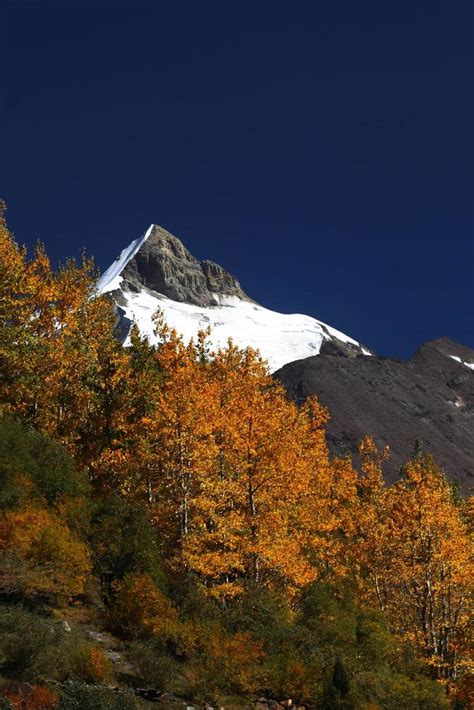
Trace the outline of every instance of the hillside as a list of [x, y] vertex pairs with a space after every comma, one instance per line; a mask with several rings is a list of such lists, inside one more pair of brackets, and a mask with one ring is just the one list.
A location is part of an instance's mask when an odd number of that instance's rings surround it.
[[323, 347], [319, 356], [289, 363], [274, 374], [281, 381], [291, 398], [300, 403], [310, 395], [317, 395], [320, 402], [329, 408], [331, 419], [328, 425], [328, 441], [333, 451], [339, 454], [348, 453], [356, 457], [359, 442], [366, 433], [372, 436], [379, 447], [389, 446], [391, 456], [385, 468], [389, 482], [397, 479], [400, 468], [411, 454], [416, 440], [431, 453], [452, 479], [458, 482], [465, 492], [472, 490], [474, 475], [474, 374], [473, 369], [474, 351], [445, 338], [423, 345], [408, 362], [378, 357], [348, 357], [343, 353]]
[[[41, 244], [30, 259], [11, 237], [0, 210], [0, 708], [7, 710], [137, 710], [152, 702], [167, 707], [278, 708], [424, 710], [470, 707], [472, 547], [472, 501], [458, 496], [431, 455], [419, 448], [404, 462], [403, 475], [390, 487], [384, 480], [385, 454], [367, 434], [359, 442], [360, 473], [348, 458], [333, 455], [327, 445], [327, 413], [314, 396], [297, 405], [253, 350], [231, 344], [216, 349], [205, 332], [189, 343], [159, 318], [152, 343], [131, 325], [126, 348], [116, 337], [117, 308], [108, 295], [98, 296], [93, 261], [69, 262], [55, 272]], [[469, 354], [446, 342], [418, 355], [424, 369], [444, 367], [442, 357], [471, 376]], [[374, 356], [356, 355], [357, 346], [325, 337], [323, 346], [344, 352], [338, 359], [375, 361]]]

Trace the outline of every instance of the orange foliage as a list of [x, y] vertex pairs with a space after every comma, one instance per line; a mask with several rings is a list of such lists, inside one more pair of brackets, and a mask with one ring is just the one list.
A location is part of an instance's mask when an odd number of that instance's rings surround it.
[[57, 707], [59, 700], [58, 694], [42, 686], [31, 686], [27, 684], [21, 684], [14, 690], [9, 690], [3, 691], [5, 697], [10, 701], [13, 706], [14, 710], [52, 710]]
[[206, 652], [215, 673], [229, 685], [234, 687], [237, 692], [246, 693], [255, 692], [259, 680], [257, 670], [264, 655], [261, 644], [253, 640], [250, 635], [243, 633], [238, 633], [228, 637], [215, 633], [206, 638]]
[[394, 540], [392, 558], [392, 573], [396, 581], [394, 594], [390, 602], [389, 613], [397, 618], [398, 625], [407, 628], [407, 635], [427, 659], [437, 677], [449, 677], [456, 674], [457, 667], [465, 665], [472, 643], [472, 581], [474, 577], [472, 538], [462, 517], [460, 508], [455, 504], [451, 491], [442, 474], [429, 457], [419, 458], [406, 466], [405, 477], [388, 491], [390, 514], [393, 521]]
[[430, 457], [418, 456], [405, 467], [403, 478], [390, 488], [384, 486], [381, 474], [381, 459], [372, 442], [366, 440], [362, 448], [365, 476], [360, 483], [361, 503], [358, 530], [359, 534], [355, 541], [359, 552], [358, 574], [369, 603], [375, 602], [386, 612], [395, 630], [414, 645], [438, 678], [451, 678], [472, 668], [470, 660], [472, 607], [471, 594], [474, 574], [472, 536], [461, 506], [455, 502], [451, 489]]
[[[100, 382], [104, 383], [103, 359], [105, 351], [117, 351], [117, 358], [126, 357], [113, 335], [113, 316], [110, 302], [105, 298], [94, 298], [96, 273], [92, 261], [85, 258], [79, 267], [72, 259], [57, 271], [53, 271], [42, 245], [38, 245], [32, 259], [28, 260], [25, 248], [20, 249], [8, 231], [3, 214], [0, 209], [0, 357], [0, 370], [2, 374], [2, 386], [0, 402], [63, 444], [83, 463], [89, 465], [103, 445], [103, 431], [108, 424], [103, 417], [94, 422], [94, 415], [100, 402]], [[90, 424], [95, 424], [95, 436], [78, 436], [81, 430], [88, 434]]]
[[[313, 399], [300, 409], [288, 400], [281, 386], [275, 383], [261, 359], [249, 349], [241, 351], [230, 342], [226, 349], [207, 355], [206, 334], [201, 332], [197, 342], [185, 345], [175, 333], [166, 329], [161, 331], [163, 340], [156, 357], [165, 375], [160, 391], [155, 418], [150, 422], [149, 431], [155, 446], [152, 514], [155, 522], [165, 533], [169, 548], [174, 550], [177, 563], [200, 574], [206, 581], [212, 593], [223, 597], [241, 592], [243, 578], [250, 577], [256, 582], [266, 582], [276, 574], [290, 589], [315, 579], [316, 570], [309, 557], [320, 559], [325, 555], [329, 530], [335, 526], [335, 487], [342, 496], [343, 478], [333, 477], [325, 441], [324, 428], [327, 414]], [[322, 509], [328, 512], [330, 520], [323, 520]], [[315, 545], [315, 534], [320, 536]]]

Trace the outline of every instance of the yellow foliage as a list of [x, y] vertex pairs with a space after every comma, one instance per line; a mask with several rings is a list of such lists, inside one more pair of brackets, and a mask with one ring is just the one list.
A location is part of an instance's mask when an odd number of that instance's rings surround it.
[[[281, 386], [275, 383], [261, 359], [251, 349], [241, 350], [231, 344], [206, 358], [206, 334], [201, 334], [197, 343], [186, 345], [173, 331], [165, 330], [157, 358], [166, 375], [161, 388], [155, 418], [150, 424], [150, 435], [155, 443], [152, 516], [165, 535], [165, 541], [174, 552], [177, 565], [196, 572], [205, 579], [212, 594], [220, 598], [241, 593], [243, 579], [250, 577], [257, 583], [266, 583], [276, 576], [291, 590], [313, 580], [317, 572], [309, 557], [321, 559], [330, 554], [326, 545], [328, 528], [336, 524], [330, 506], [334, 504], [334, 484], [324, 434], [327, 413], [312, 399], [301, 409], [288, 400]], [[322, 509], [332, 517], [321, 529]], [[314, 534], [321, 534], [315, 545]]]
[[[471, 594], [474, 575], [472, 536], [463, 512], [468, 505], [457, 505], [448, 484], [429, 456], [419, 456], [406, 466], [403, 478], [389, 489], [384, 486], [381, 471], [381, 460], [374, 447], [365, 446], [363, 451], [365, 476], [360, 483], [361, 503], [356, 543], [358, 560], [357, 573], [369, 603], [377, 603], [387, 614], [395, 630], [417, 648], [435, 676], [441, 679], [453, 677], [470, 662], [472, 607]], [[352, 556], [356, 560], [356, 552], [353, 547]]]
[[[8, 231], [3, 215], [0, 209], [0, 371], [3, 375], [0, 402], [41, 430], [65, 445], [78, 461], [89, 466], [105, 444], [101, 432], [109, 424], [102, 408], [98, 422], [94, 420], [101, 394], [101, 384], [105, 383], [104, 359], [107, 352], [114, 351], [118, 359], [128, 357], [114, 340], [112, 307], [108, 299], [94, 297], [96, 274], [92, 260], [84, 259], [80, 266], [70, 260], [55, 273], [42, 246], [38, 245], [32, 259], [28, 260], [25, 248], [20, 249]], [[78, 436], [78, 430], [88, 432], [91, 425], [95, 425], [95, 437], [88, 436], [86, 441]]]
[[182, 645], [179, 652], [185, 653], [188, 661], [183, 673], [190, 692], [197, 695], [217, 694], [223, 686], [230, 692], [241, 694], [254, 693], [262, 684], [262, 662], [265, 656], [261, 643], [254, 640], [248, 633], [225, 634], [221, 628], [203, 625], [183, 624], [180, 631]]
[[84, 592], [87, 579], [91, 571], [91, 564], [87, 546], [78, 540], [62, 521], [55, 519], [48, 511], [41, 509], [26, 509], [18, 511], [7, 511], [0, 520], [0, 550], [2, 554], [3, 563], [0, 569], [0, 585], [5, 590], [16, 592], [26, 596], [45, 596], [51, 599], [76, 596]]
[[209, 661], [216, 674], [227, 679], [227, 683], [235, 688], [236, 692], [247, 693], [255, 692], [261, 679], [258, 676], [258, 669], [264, 655], [261, 643], [254, 641], [248, 634], [238, 633], [227, 637], [220, 633], [211, 634], [206, 640], [207, 646], [206, 652], [209, 657]]

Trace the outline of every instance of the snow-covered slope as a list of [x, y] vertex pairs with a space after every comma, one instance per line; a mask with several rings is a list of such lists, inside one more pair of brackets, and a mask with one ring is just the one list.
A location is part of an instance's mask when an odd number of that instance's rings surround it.
[[450, 355], [450, 357], [458, 362], [471, 369], [474, 370], [474, 363], [469, 363], [463, 360], [458, 356], [454, 355]]
[[[237, 281], [220, 267], [210, 262], [200, 262], [192, 257], [179, 240], [160, 228], [151, 225], [143, 237], [132, 242], [101, 277], [98, 283], [99, 293], [112, 293], [122, 320], [122, 331], [126, 345], [131, 323], [136, 323], [142, 333], [154, 341], [152, 315], [160, 308], [168, 324], [182, 334], [186, 341], [195, 336], [200, 329], [211, 327], [211, 342], [214, 347], [225, 346], [230, 337], [240, 347], [250, 346], [260, 352], [273, 371], [292, 361], [318, 354], [325, 340], [349, 349], [356, 354], [373, 354], [355, 340], [319, 320], [301, 314], [283, 314], [269, 310], [251, 301], [241, 290]], [[151, 288], [150, 284], [159, 277], [168, 290], [168, 284], [172, 293], [182, 288], [194, 302], [173, 299]], [[209, 286], [212, 305], [195, 305], [202, 298], [203, 288], [200, 278]], [[211, 289], [219, 285], [219, 278], [226, 287], [224, 293]], [[234, 292], [240, 295], [228, 295]]]
[[121, 273], [136, 254], [152, 232], [154, 225], [150, 225], [149, 229], [145, 233], [142, 237], [133, 241], [126, 247], [100, 278], [97, 285], [98, 290], [101, 294], [119, 289], [122, 279]]

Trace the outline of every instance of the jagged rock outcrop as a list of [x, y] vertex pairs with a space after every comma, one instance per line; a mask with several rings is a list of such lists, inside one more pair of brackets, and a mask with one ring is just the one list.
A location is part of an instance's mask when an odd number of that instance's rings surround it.
[[409, 361], [404, 362], [382, 357], [346, 356], [331, 344], [325, 344], [319, 355], [287, 364], [274, 374], [284, 385], [290, 397], [300, 402], [313, 393], [328, 407], [332, 417], [328, 429], [329, 444], [335, 453], [356, 455], [358, 444], [365, 434], [370, 434], [379, 446], [390, 446], [391, 457], [386, 466], [387, 479], [392, 481], [396, 479], [400, 467], [410, 456], [416, 438], [422, 442], [426, 451], [431, 452], [450, 477], [458, 481], [465, 492], [472, 487], [474, 479], [474, 368], [474, 351], [448, 339], [444, 338], [424, 344]]
[[204, 307], [217, 305], [216, 295], [234, 296], [247, 301], [251, 300], [244, 292], [236, 278], [219, 265], [211, 261], [197, 259], [190, 253], [179, 239], [160, 226], [154, 225], [150, 234], [127, 264], [121, 273], [122, 279], [122, 287], [138, 293], [143, 287], [174, 300]]

